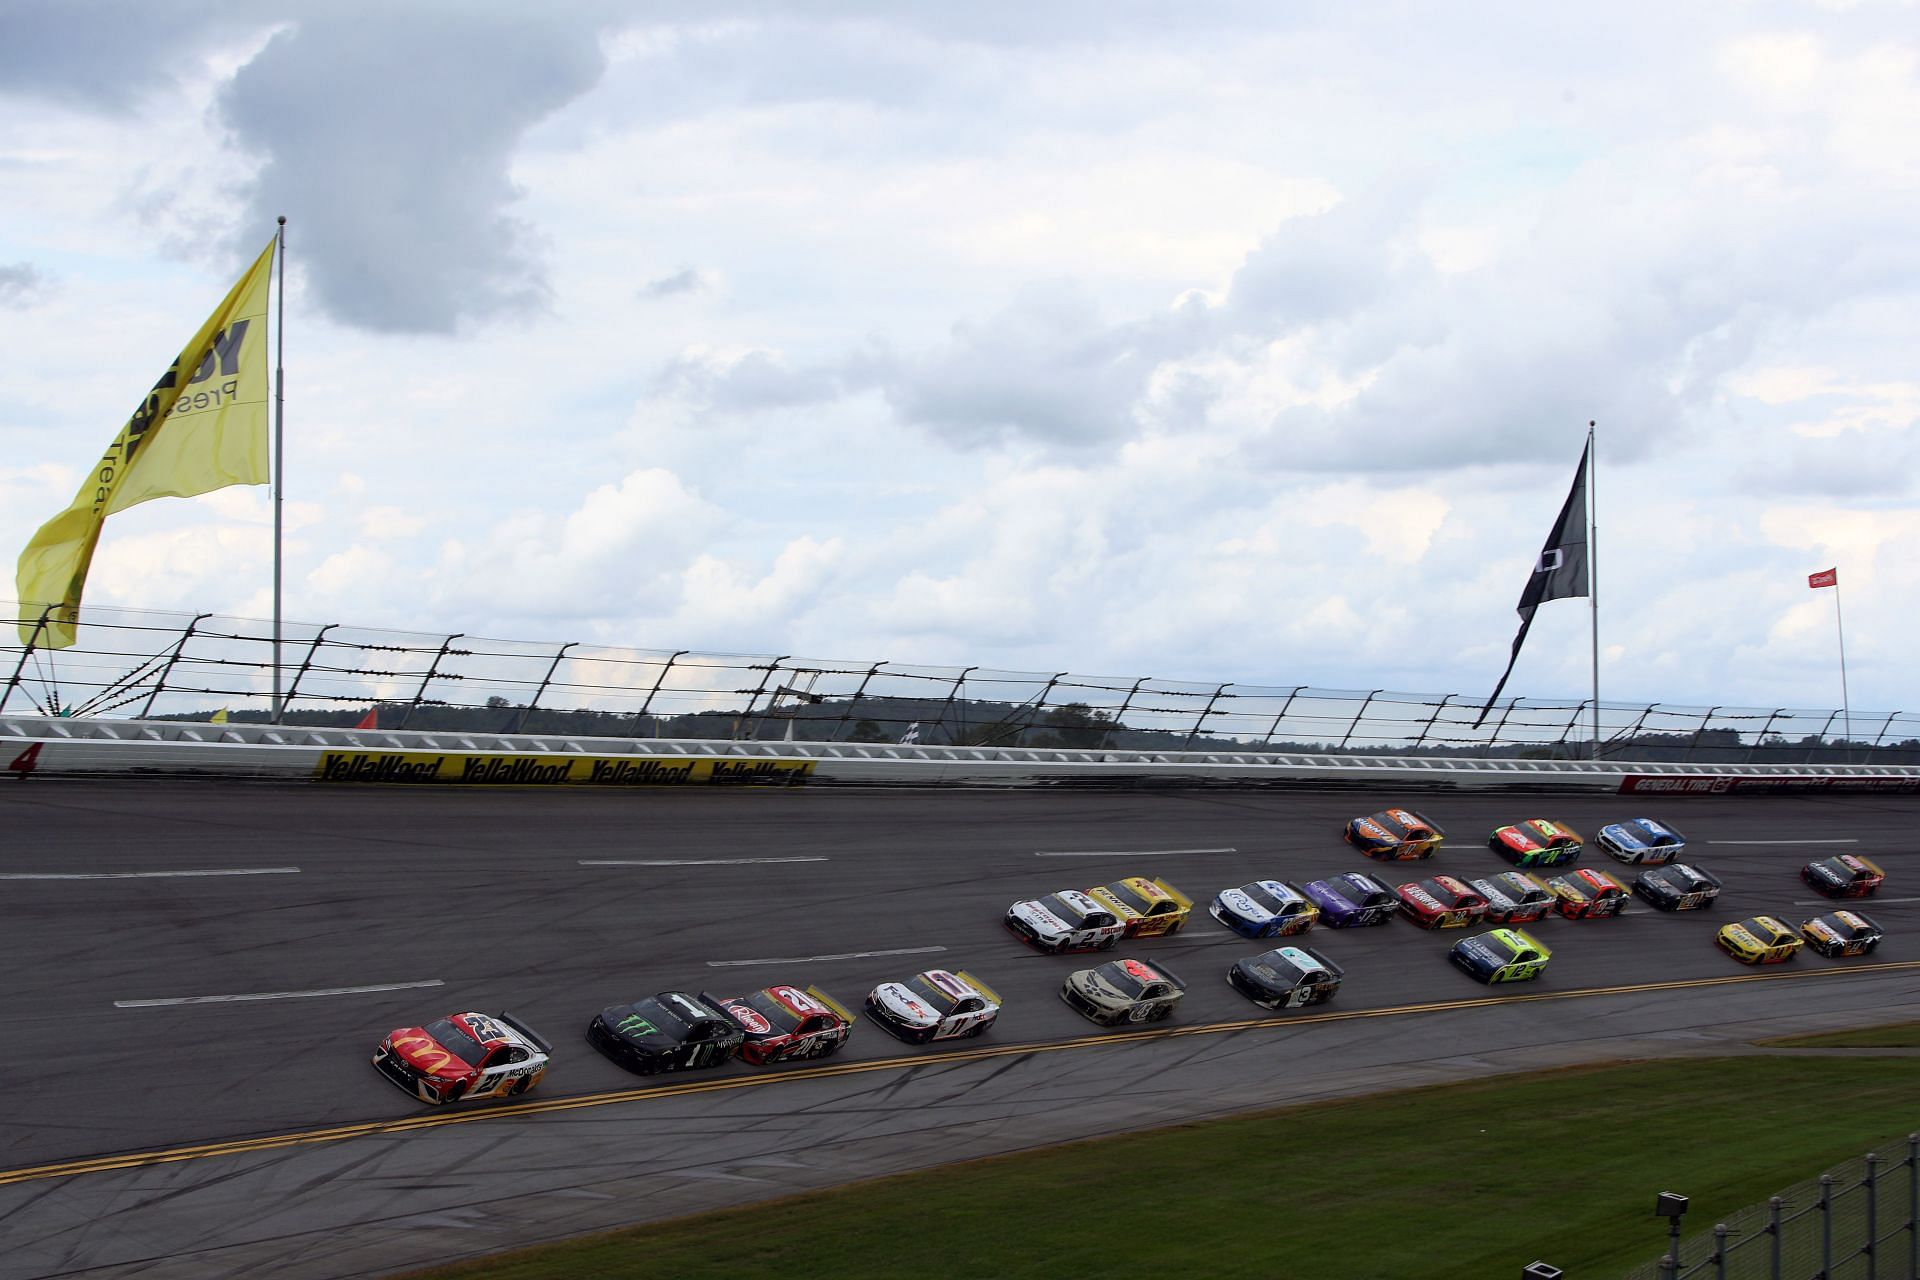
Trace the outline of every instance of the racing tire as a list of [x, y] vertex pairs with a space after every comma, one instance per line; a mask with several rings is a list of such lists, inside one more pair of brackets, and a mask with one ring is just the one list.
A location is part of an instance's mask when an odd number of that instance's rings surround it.
[[1121, 939], [1118, 935], [1107, 939], [1097, 945], [1096, 949], [1103, 952], [1113, 950]]
[[1145, 1020], [1151, 1022], [1162, 1021], [1171, 1015], [1173, 1007], [1170, 1003], [1156, 1006], [1149, 1011]]

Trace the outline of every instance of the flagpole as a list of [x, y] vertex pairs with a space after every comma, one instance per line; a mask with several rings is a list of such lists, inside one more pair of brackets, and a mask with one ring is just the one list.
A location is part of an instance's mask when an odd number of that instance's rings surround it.
[[1836, 626], [1839, 643], [1839, 652], [1843, 699], [1843, 723], [1845, 737], [1848, 743], [1846, 761], [1851, 762], [1851, 741], [1850, 704], [1848, 695], [1844, 648], [1844, 634], [1837, 571], [1834, 582], [1836, 613]]
[[271, 719], [276, 725], [281, 722], [283, 710], [281, 677], [284, 469], [284, 385], [285, 215], [277, 217], [279, 293], [276, 326], [276, 341], [273, 518], [273, 571], [272, 678]]
[[1588, 535], [1588, 562], [1589, 574], [1588, 593], [1590, 602], [1593, 704], [1592, 716], [1593, 732], [1590, 758], [1597, 760], [1600, 755], [1600, 725], [1597, 581], [1597, 467], [1595, 463], [1595, 422], [1590, 419], [1587, 446], [1587, 489], [1589, 524]]

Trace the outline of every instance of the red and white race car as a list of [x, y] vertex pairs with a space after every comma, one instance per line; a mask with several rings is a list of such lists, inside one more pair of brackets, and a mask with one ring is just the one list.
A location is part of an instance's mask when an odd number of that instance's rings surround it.
[[1629, 902], [1628, 890], [1620, 881], [1605, 871], [1581, 869], [1549, 879], [1546, 885], [1555, 896], [1556, 909], [1562, 917], [1588, 919], [1618, 916], [1623, 913]]
[[1414, 923], [1429, 929], [1467, 927], [1481, 920], [1489, 906], [1487, 898], [1456, 877], [1443, 875], [1398, 885], [1395, 892], [1401, 903], [1400, 915]]
[[426, 1025], [398, 1028], [386, 1037], [373, 1054], [372, 1064], [387, 1078], [422, 1101], [438, 1105], [465, 1099], [511, 1096], [528, 1091], [538, 1083], [550, 1062], [551, 1044], [507, 1012], [496, 1015], [470, 1012], [452, 1014]]
[[823, 1057], [838, 1051], [850, 1037], [855, 1017], [816, 986], [801, 990], [791, 986], [773, 986], [743, 996], [723, 997], [702, 991], [701, 1000], [737, 1024], [745, 1034], [738, 1056], [755, 1065], [798, 1059]]

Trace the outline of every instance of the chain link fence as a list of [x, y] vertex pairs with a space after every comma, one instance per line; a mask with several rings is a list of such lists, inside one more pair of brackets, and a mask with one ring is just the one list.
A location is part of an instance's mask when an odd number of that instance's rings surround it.
[[[1593, 754], [1593, 701], [1503, 697], [1480, 720], [1485, 695], [1416, 693], [951, 667], [867, 660], [619, 648], [581, 642], [545, 643], [286, 622], [278, 645], [283, 722], [349, 726], [373, 711], [381, 728], [656, 738], [772, 739], [1151, 750], [1212, 749], [1584, 758]], [[0, 651], [0, 713], [202, 719], [223, 709], [236, 722], [273, 718], [275, 639], [269, 623], [255, 619], [114, 609], [84, 610], [74, 647], [45, 648], [37, 618], [20, 619], [14, 606]], [[1603, 702], [1599, 706], [1599, 755], [1638, 761], [1920, 764], [1920, 714]]]

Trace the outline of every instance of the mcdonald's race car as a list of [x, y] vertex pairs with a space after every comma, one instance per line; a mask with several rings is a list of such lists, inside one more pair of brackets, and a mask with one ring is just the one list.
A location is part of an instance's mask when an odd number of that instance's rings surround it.
[[753, 1065], [827, 1056], [839, 1050], [848, 1040], [855, 1020], [852, 1014], [816, 986], [802, 991], [791, 986], [772, 986], [745, 996], [719, 997], [703, 991], [699, 999], [737, 1024], [745, 1035], [738, 1056]]
[[1115, 911], [1080, 890], [1064, 890], [1038, 899], [1014, 903], [1008, 910], [1004, 922], [1010, 931], [1039, 950], [1052, 953], [1111, 949], [1125, 933], [1125, 925]]
[[1131, 959], [1121, 959], [1069, 974], [1060, 993], [1064, 1002], [1098, 1024], [1113, 1025], [1123, 1022], [1159, 1021], [1169, 1016], [1184, 994], [1185, 984], [1167, 968]]
[[1735, 959], [1750, 965], [1789, 962], [1803, 944], [1802, 939], [1777, 917], [1762, 915], [1724, 926], [1716, 933], [1716, 944]]
[[1396, 890], [1402, 916], [1421, 927], [1430, 929], [1467, 927], [1483, 919], [1489, 905], [1488, 900], [1459, 879], [1444, 875], [1399, 885]]
[[1880, 888], [1884, 880], [1884, 871], [1875, 863], [1858, 855], [1844, 854], [1813, 862], [1803, 867], [1800, 874], [1803, 882], [1823, 896], [1837, 898], [1870, 896]]
[[527, 1092], [540, 1081], [549, 1063], [552, 1045], [506, 1011], [496, 1015], [468, 1012], [449, 1015], [426, 1025], [398, 1028], [383, 1040], [372, 1056], [372, 1065], [391, 1081], [423, 1102], [439, 1105], [461, 1100], [512, 1096]]
[[1271, 1009], [1308, 1006], [1327, 1002], [1336, 992], [1345, 973], [1338, 965], [1314, 948], [1302, 946], [1284, 946], [1260, 955], [1239, 960], [1227, 970], [1227, 982], [1235, 989], [1258, 1005]]
[[1883, 935], [1879, 925], [1861, 912], [1842, 910], [1804, 922], [1799, 930], [1806, 943], [1823, 956], [1834, 958], [1870, 954], [1879, 944]]
[[1539, 878], [1526, 872], [1510, 871], [1468, 881], [1469, 886], [1486, 898], [1489, 905], [1484, 918], [1490, 922], [1506, 924], [1528, 923], [1545, 918], [1552, 910], [1556, 898]]
[[1633, 892], [1660, 911], [1685, 911], [1710, 907], [1721, 891], [1723, 883], [1713, 874], [1684, 863], [1670, 862], [1642, 872], [1634, 881]]
[[1178, 932], [1186, 923], [1193, 905], [1192, 900], [1160, 878], [1129, 877], [1112, 884], [1088, 890], [1089, 896], [1115, 913], [1124, 925], [1124, 937], [1131, 938], [1158, 936]]
[[1367, 857], [1384, 860], [1413, 860], [1430, 858], [1444, 842], [1444, 832], [1423, 814], [1402, 808], [1391, 808], [1367, 817], [1355, 817], [1345, 827], [1345, 839]]
[[1582, 851], [1583, 839], [1578, 833], [1563, 825], [1544, 819], [1534, 819], [1496, 829], [1489, 837], [1489, 847], [1515, 865], [1522, 867], [1541, 867], [1561, 865], [1576, 860]]
[[1502, 928], [1460, 940], [1450, 949], [1449, 960], [1466, 973], [1487, 984], [1532, 980], [1543, 972], [1551, 957], [1551, 950], [1523, 930]]
[[720, 1066], [735, 1057], [745, 1037], [736, 1022], [683, 992], [662, 992], [628, 1004], [608, 1006], [595, 1015], [587, 1027], [586, 1040], [621, 1067], [642, 1074]]
[[1585, 919], [1600, 918], [1621, 915], [1629, 901], [1628, 890], [1620, 881], [1605, 871], [1581, 869], [1549, 879], [1546, 884], [1556, 897], [1556, 908], [1562, 917]]
[[865, 1009], [877, 1024], [906, 1043], [926, 1043], [936, 1040], [978, 1036], [992, 1026], [1003, 1003], [997, 993], [970, 973], [930, 969], [902, 982], [884, 982], [872, 990], [866, 998]]
[[1299, 890], [1284, 881], [1262, 880], [1219, 892], [1208, 910], [1215, 920], [1242, 936], [1253, 938], [1294, 935], [1308, 930], [1320, 915], [1320, 909]]
[[1303, 894], [1319, 909], [1321, 923], [1334, 928], [1364, 927], [1382, 924], [1390, 920], [1399, 908], [1399, 901], [1383, 882], [1366, 873], [1352, 872], [1314, 881], [1303, 886]]
[[1597, 840], [1602, 849], [1617, 860], [1630, 864], [1667, 862], [1679, 856], [1685, 849], [1685, 839], [1675, 828], [1648, 818], [1635, 818], [1626, 822], [1604, 825], [1597, 834]]

